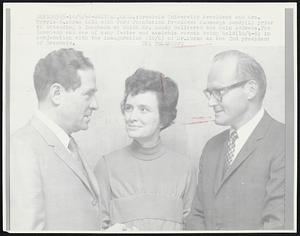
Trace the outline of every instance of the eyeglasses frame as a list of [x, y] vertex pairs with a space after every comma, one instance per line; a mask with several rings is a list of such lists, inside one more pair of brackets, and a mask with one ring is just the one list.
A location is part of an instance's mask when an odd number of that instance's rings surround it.
[[[211, 89], [204, 89], [203, 92], [209, 101], [212, 95], [218, 102], [222, 102], [223, 96], [228, 93], [231, 89], [239, 87], [243, 85], [252, 80], [253, 79], [248, 79], [250, 80], [246, 80], [240, 81], [238, 82], [228, 86], [215, 89], [209, 90]], [[218, 91], [220, 94], [219, 98], [215, 96], [215, 92], [213, 91]]]

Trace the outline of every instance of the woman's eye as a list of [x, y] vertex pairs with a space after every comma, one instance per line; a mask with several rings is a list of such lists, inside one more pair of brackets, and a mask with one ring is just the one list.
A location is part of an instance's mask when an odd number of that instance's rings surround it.
[[128, 112], [132, 111], [132, 106], [126, 105], [125, 106], [125, 111]]
[[142, 112], [149, 112], [149, 109], [145, 107], [141, 107], [140, 110]]
[[86, 98], [89, 99], [92, 97], [93, 97], [94, 93], [95, 92], [89, 92], [85, 93]]

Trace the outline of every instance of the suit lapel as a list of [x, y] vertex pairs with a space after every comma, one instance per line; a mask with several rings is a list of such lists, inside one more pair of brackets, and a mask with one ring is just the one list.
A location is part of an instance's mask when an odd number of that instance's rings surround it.
[[[235, 160], [225, 174], [223, 178], [221, 176], [221, 179], [219, 183], [215, 187], [215, 195], [218, 192], [224, 183], [236, 170], [246, 159], [248, 159], [255, 150], [260, 143], [266, 133], [267, 129], [268, 129], [270, 124], [271, 118], [267, 112], [265, 110], [265, 113], [262, 119], [249, 137], [248, 139], [240, 151]], [[219, 164], [218, 175], [223, 175], [224, 164], [225, 160], [225, 154], [226, 138], [224, 144], [223, 152], [221, 152], [221, 154]]]
[[217, 154], [218, 156], [216, 165], [215, 178], [214, 190], [215, 194], [217, 193], [221, 186], [223, 177], [223, 172], [224, 168], [225, 160], [226, 144], [227, 138], [229, 134], [229, 130], [226, 130], [223, 137], [223, 142], [220, 143], [223, 143], [219, 145], [221, 145], [221, 148], [219, 154]]
[[97, 181], [94, 175], [94, 174], [89, 167], [87, 162], [86, 159], [85, 159], [83, 154], [82, 154], [80, 149], [78, 150], [83, 162], [84, 168], [85, 168], [88, 175], [88, 177], [90, 181], [91, 186], [93, 189], [94, 193], [98, 198], [100, 197], [100, 193], [98, 187]]
[[[226, 172], [222, 181], [222, 185], [223, 183], [246, 159], [251, 156], [251, 153], [255, 150], [259, 143], [257, 137], [255, 137], [251, 135], [247, 141], [244, 145], [241, 150], [232, 164]], [[224, 157], [223, 159], [225, 159]]]
[[93, 196], [95, 194], [94, 193], [89, 183], [87, 178], [82, 172], [81, 168], [71, 155], [50, 129], [36, 117], [33, 117], [31, 121], [31, 125], [40, 133], [49, 146], [53, 147], [54, 151], [61, 160], [75, 173], [90, 192]]

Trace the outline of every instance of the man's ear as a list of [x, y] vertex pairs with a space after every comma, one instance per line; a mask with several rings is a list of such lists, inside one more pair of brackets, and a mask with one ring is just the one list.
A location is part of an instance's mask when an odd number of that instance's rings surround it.
[[65, 90], [63, 86], [58, 83], [55, 83], [51, 85], [49, 91], [49, 96], [53, 104], [58, 105], [61, 103], [63, 96], [65, 92]]
[[256, 81], [254, 80], [250, 80], [245, 86], [247, 93], [247, 98], [250, 100], [256, 97], [256, 96], [258, 92], [258, 85]]

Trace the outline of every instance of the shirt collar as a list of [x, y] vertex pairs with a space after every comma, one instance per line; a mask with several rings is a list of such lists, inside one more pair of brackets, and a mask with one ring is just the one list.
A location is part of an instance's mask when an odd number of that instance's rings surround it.
[[[238, 137], [246, 137], [250, 136], [250, 135], [256, 127], [257, 126], [259, 122], [262, 118], [264, 114], [264, 110], [262, 106], [260, 109], [252, 119], [251, 119], [245, 124], [238, 129], [236, 130], [238, 134]], [[232, 132], [232, 128], [231, 131], [229, 132]]]
[[66, 132], [58, 125], [39, 110], [36, 113], [36, 117], [42, 121], [56, 136], [67, 149], [70, 139], [70, 138]]

